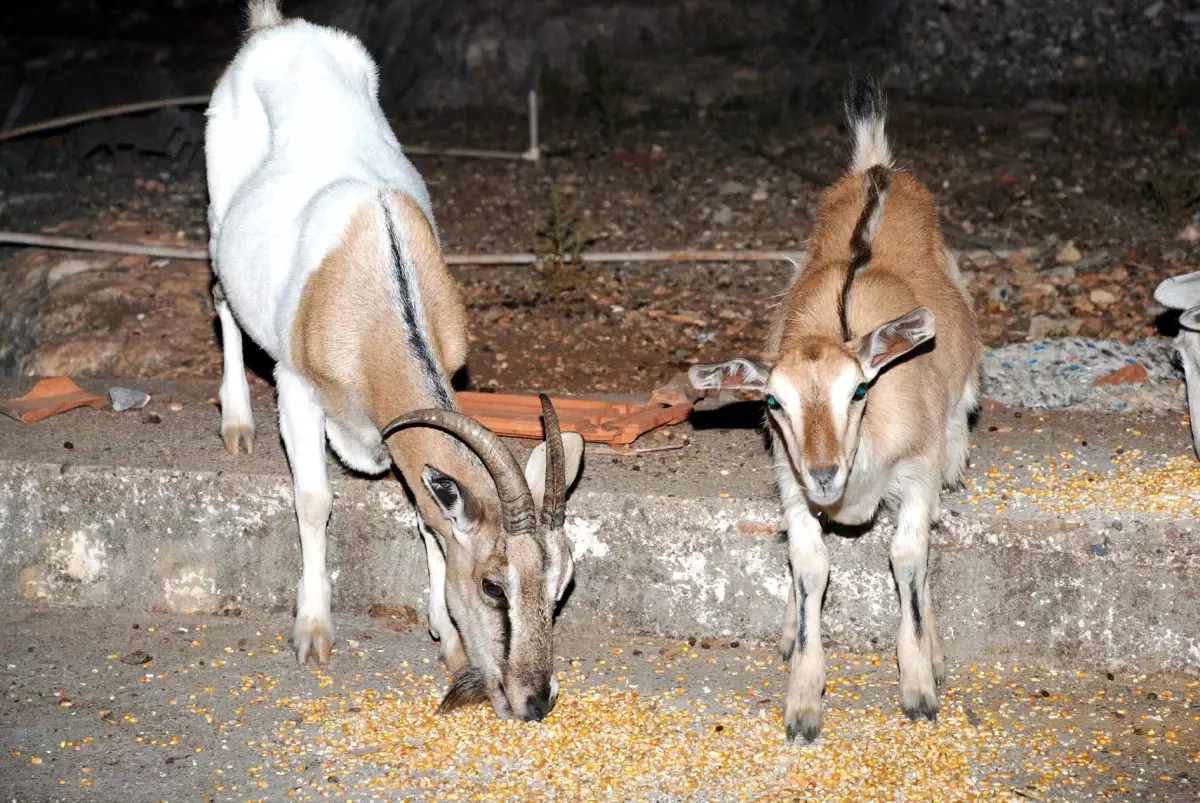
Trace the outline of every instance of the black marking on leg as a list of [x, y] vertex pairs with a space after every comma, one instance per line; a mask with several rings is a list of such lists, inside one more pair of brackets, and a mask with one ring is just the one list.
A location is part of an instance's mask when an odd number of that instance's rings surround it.
[[793, 651], [793, 655], [798, 650], [801, 654], [806, 650], [807, 642], [806, 603], [808, 594], [802, 579], [798, 577], [795, 580], [797, 593], [796, 597], [797, 605], [797, 644]]
[[910, 595], [914, 632], [916, 639], [920, 640], [922, 638], [923, 630], [922, 614], [920, 604], [920, 596], [918, 590], [916, 577], [914, 572], [914, 576], [909, 580]]

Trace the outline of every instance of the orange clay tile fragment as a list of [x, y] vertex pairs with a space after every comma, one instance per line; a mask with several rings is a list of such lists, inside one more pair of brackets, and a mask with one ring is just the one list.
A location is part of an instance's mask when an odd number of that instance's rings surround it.
[[107, 404], [103, 397], [86, 391], [68, 377], [53, 377], [39, 381], [30, 392], [19, 398], [0, 402], [0, 413], [27, 424], [31, 424], [61, 413], [83, 406], [99, 409], [105, 409]]
[[1092, 381], [1093, 387], [1102, 386], [1116, 386], [1124, 384], [1140, 384], [1148, 381], [1148, 374], [1144, 366], [1139, 361], [1125, 366], [1110, 374]]
[[[680, 423], [691, 413], [692, 405], [686, 402], [669, 406], [645, 405], [580, 398], [551, 398], [563, 432], [577, 432], [585, 441], [622, 445], [631, 443], [644, 433], [661, 426]], [[540, 401], [533, 395], [526, 395], [461, 392], [456, 395], [462, 412], [480, 422], [500, 436], [540, 440], [543, 436]]]

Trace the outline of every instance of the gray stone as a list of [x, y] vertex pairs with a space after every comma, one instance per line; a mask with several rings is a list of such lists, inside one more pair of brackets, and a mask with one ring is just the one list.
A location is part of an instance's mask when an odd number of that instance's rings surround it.
[[140, 409], [146, 406], [151, 399], [150, 395], [142, 391], [120, 387], [111, 387], [108, 392], [113, 411], [120, 412], [133, 409]]

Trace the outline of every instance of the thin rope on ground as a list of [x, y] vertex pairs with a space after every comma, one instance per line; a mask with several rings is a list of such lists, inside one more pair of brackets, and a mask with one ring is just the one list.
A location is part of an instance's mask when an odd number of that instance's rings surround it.
[[[804, 259], [805, 251], [748, 250], [660, 250], [593, 252], [581, 254], [583, 264], [651, 263], [739, 262], [744, 263], [798, 261]], [[208, 250], [190, 243], [180, 247], [153, 244], [127, 243], [87, 239], [0, 231], [0, 244], [20, 245], [68, 250], [145, 256], [153, 258], [208, 261]], [[473, 253], [444, 254], [447, 265], [466, 266], [532, 266], [553, 258], [526, 252], [493, 254]], [[562, 257], [564, 262], [572, 262], [572, 256], [568, 254]]]

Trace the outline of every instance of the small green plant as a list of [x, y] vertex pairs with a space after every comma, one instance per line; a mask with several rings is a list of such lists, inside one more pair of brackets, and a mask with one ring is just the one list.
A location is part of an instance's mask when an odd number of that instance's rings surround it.
[[550, 199], [550, 210], [545, 220], [535, 231], [534, 252], [538, 258], [537, 270], [550, 281], [555, 290], [562, 289], [568, 281], [577, 278], [582, 269], [582, 254], [596, 239], [580, 220], [566, 209], [560, 188], [552, 185]]
[[624, 80], [603, 57], [595, 43], [588, 41], [583, 53], [583, 71], [587, 89], [587, 98], [598, 118], [606, 138], [612, 143], [626, 126], [625, 96], [627, 88]]
[[1167, 226], [1173, 228], [1181, 224], [1200, 202], [1200, 175], [1184, 170], [1155, 173], [1146, 180], [1145, 189], [1146, 194]]

